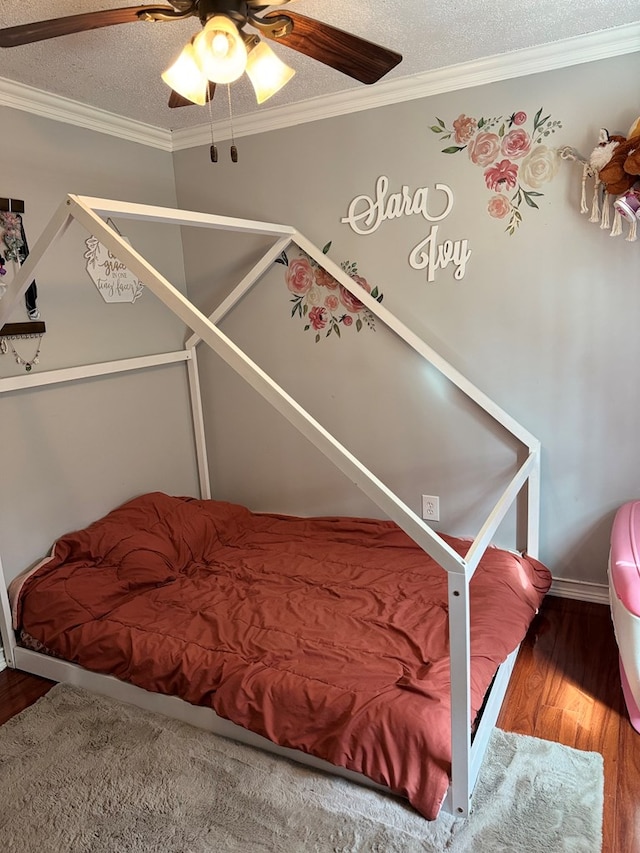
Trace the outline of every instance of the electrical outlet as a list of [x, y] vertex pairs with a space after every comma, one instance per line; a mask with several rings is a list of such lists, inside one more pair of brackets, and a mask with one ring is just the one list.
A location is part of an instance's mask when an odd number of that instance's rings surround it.
[[439, 497], [431, 495], [422, 495], [422, 517], [424, 520], [439, 521]]

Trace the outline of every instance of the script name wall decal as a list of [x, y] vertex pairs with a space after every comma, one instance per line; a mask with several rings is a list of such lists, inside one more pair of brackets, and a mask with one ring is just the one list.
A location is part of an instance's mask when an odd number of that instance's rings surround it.
[[[376, 232], [384, 222], [406, 216], [420, 215], [430, 223], [441, 223], [450, 213], [454, 204], [454, 193], [446, 184], [437, 183], [432, 187], [419, 187], [412, 191], [404, 184], [399, 191], [389, 193], [389, 178], [382, 174], [377, 180], [373, 197], [365, 194], [356, 196], [349, 204], [347, 215], [340, 220], [344, 224], [348, 224], [356, 234], [365, 236]], [[408, 262], [412, 269], [426, 270], [428, 282], [434, 282], [437, 269], [444, 269], [451, 264], [455, 266], [454, 276], [457, 281], [463, 278], [472, 252], [467, 239], [451, 240], [447, 239], [438, 244], [438, 224], [433, 224], [428, 235], [409, 251]], [[435, 202], [430, 194], [435, 194]]]

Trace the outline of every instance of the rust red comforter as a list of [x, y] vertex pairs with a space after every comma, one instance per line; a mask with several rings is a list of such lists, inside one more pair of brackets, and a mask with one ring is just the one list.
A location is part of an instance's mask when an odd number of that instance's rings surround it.
[[[211, 707], [219, 714], [284, 746], [298, 749], [359, 772], [403, 795], [428, 819], [436, 818], [448, 786], [451, 759], [447, 597], [447, 574], [392, 522], [352, 518], [305, 518], [253, 513], [238, 505], [152, 493], [133, 500], [86, 528], [58, 539], [51, 556], [22, 583], [15, 605], [18, 626], [50, 652], [95, 671], [108, 673], [152, 691], [176, 695], [192, 703]], [[476, 713], [498, 665], [520, 643], [550, 583], [549, 571], [536, 561], [493, 548], [487, 551], [471, 583], [472, 714]], [[452, 547], [464, 554], [469, 542], [447, 537]]]

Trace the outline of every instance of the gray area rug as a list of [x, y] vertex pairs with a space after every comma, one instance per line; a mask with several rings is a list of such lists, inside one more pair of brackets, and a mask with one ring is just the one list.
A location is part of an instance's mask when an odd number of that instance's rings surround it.
[[442, 813], [435, 822], [426, 822], [402, 801], [171, 720], [67, 685], [58, 685], [35, 704], [0, 728], [0, 833], [3, 853], [219, 853], [420, 853], [443, 850], [453, 853], [492, 853], [496, 851], [539, 853], [594, 853], [601, 850], [603, 799], [603, 757], [521, 735], [494, 730], [474, 796], [472, 817], [464, 821]]

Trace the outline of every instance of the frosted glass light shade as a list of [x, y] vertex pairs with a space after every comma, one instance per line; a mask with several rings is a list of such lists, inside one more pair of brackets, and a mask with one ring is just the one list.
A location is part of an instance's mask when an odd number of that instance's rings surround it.
[[173, 90], [194, 103], [204, 105], [207, 100], [209, 81], [202, 73], [196, 61], [193, 45], [189, 42], [183, 49], [177, 60], [161, 76], [164, 82]]
[[295, 71], [284, 63], [267, 44], [261, 41], [248, 55], [246, 70], [255, 91], [258, 104], [262, 103], [275, 94], [294, 76]]
[[230, 83], [238, 79], [244, 71], [247, 63], [247, 53], [245, 44], [237, 28], [231, 19], [224, 15], [215, 15], [207, 21], [203, 29], [195, 38], [193, 43], [196, 61], [202, 73], [210, 80], [216, 83]]

